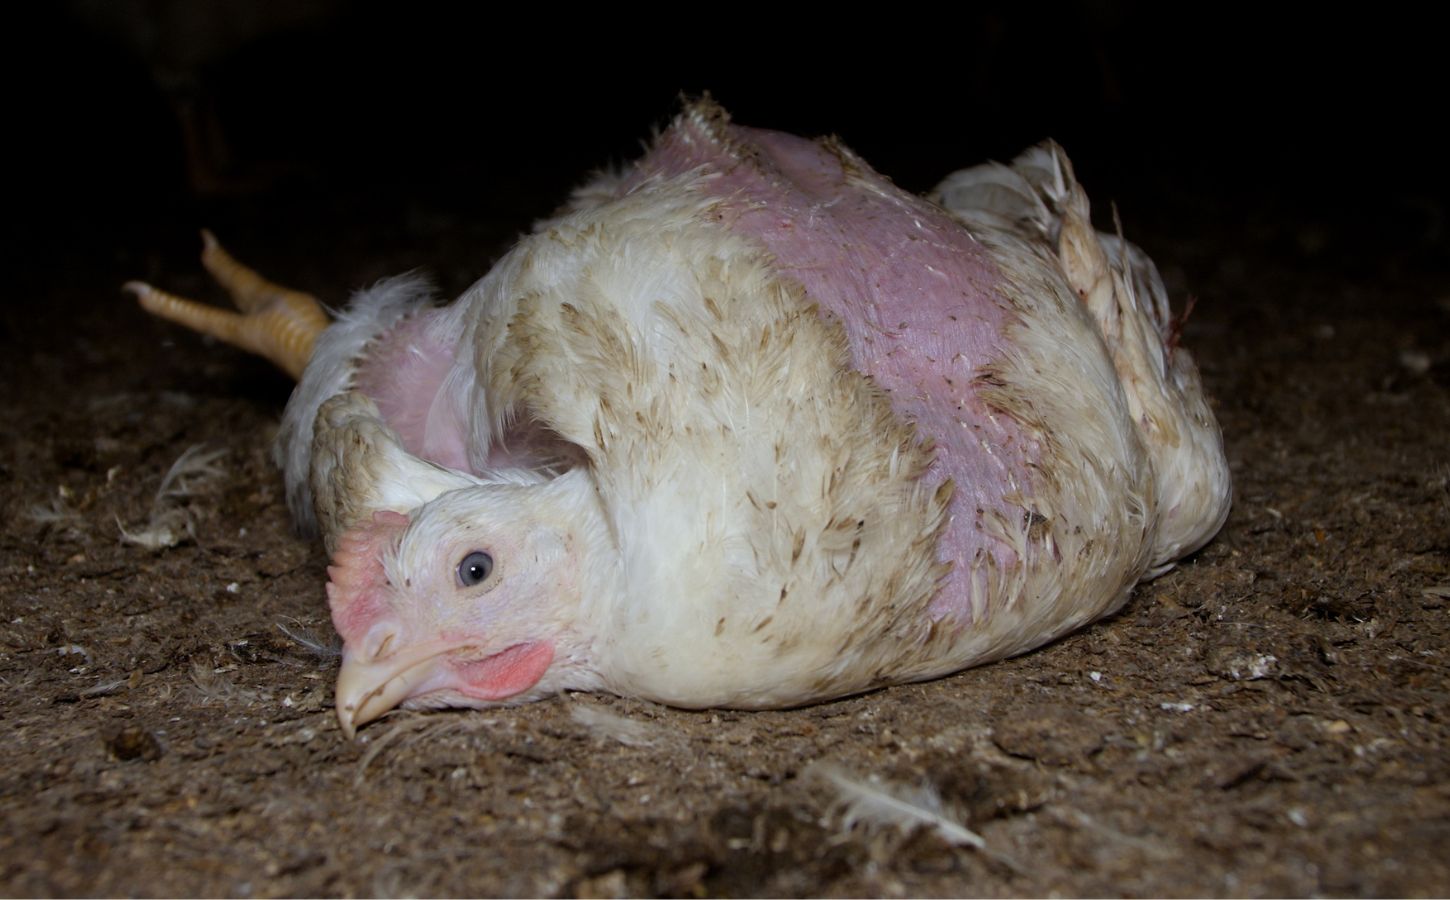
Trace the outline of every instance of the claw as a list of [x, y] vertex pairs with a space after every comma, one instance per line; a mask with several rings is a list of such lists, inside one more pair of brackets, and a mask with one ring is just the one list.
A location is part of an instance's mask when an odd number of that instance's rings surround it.
[[311, 295], [274, 284], [232, 258], [209, 231], [203, 230], [203, 264], [217, 282], [227, 290], [240, 313], [205, 305], [164, 291], [140, 281], [127, 282], [122, 288], [136, 297], [147, 312], [266, 358], [299, 380], [310, 358], [317, 338], [330, 322], [320, 303]]

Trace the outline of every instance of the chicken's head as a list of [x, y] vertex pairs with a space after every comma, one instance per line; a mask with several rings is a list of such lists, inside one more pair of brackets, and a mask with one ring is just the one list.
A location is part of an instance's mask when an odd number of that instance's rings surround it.
[[586, 474], [578, 470], [538, 484], [485, 483], [446, 492], [408, 513], [384, 510], [340, 536], [329, 575], [328, 596], [334, 623], [344, 641], [343, 662], [336, 689], [336, 707], [343, 730], [348, 734], [395, 707], [479, 707], [532, 700], [566, 688], [595, 689], [599, 680], [590, 666], [589, 638], [580, 627], [581, 604], [602, 585], [585, 583], [586, 573], [607, 578], [608, 565], [599, 566], [598, 543], [604, 536]]

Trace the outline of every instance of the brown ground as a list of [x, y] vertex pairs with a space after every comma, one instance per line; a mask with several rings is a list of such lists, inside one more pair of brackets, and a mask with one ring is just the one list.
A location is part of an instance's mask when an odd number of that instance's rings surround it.
[[[1237, 496], [1223, 534], [1177, 570], [1138, 590], [1125, 612], [1035, 653], [938, 681], [782, 713], [688, 712], [587, 694], [485, 713], [394, 714], [345, 741], [330, 709], [335, 668], [320, 547], [293, 536], [268, 450], [289, 385], [262, 364], [148, 321], [115, 292], [122, 279], [143, 276], [206, 297], [189, 229], [208, 223], [260, 269], [331, 299], [380, 275], [427, 263], [448, 293], [465, 286], [578, 171], [557, 171], [547, 202], [517, 197], [462, 216], [451, 199], [268, 194], [154, 215], [138, 228], [59, 231], [44, 255], [24, 260], [0, 320], [6, 423], [0, 431], [0, 748], [0, 893], [11, 895], [806, 895], [1435, 895], [1450, 892], [1450, 696], [1450, 450], [1450, 278], [1425, 261], [1444, 240], [1431, 226], [1382, 240], [1333, 218], [1311, 220], [1270, 197], [1229, 202], [1142, 186], [1126, 225], [1157, 257], [1177, 295], [1200, 298], [1186, 333], [1224, 429]], [[816, 759], [912, 788], [931, 784], [954, 814], [984, 837], [989, 852], [949, 844], [933, 832], [846, 828], [826, 789], [801, 774]], [[222, 451], [216, 469], [158, 507], [152, 502], [169, 464], [196, 444]], [[190, 536], [166, 550], [126, 543], [156, 515]], [[593, 724], [601, 711], [635, 724], [629, 732]]]

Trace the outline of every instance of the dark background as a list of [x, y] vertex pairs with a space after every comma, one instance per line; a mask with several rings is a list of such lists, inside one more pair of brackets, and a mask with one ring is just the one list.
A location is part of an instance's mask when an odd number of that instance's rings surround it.
[[[31, 8], [8, 32], [11, 186], [10, 242], [37, 262], [72, 253], [79, 238], [106, 247], [117, 233], [186, 231], [279, 201], [300, 216], [329, 215], [394, 224], [407, 239], [409, 210], [527, 220], [547, 212], [593, 167], [629, 159], [686, 96], [709, 91], [742, 123], [812, 134], [835, 133], [897, 183], [921, 191], [950, 170], [987, 158], [1005, 159], [1048, 135], [1065, 144], [1095, 199], [1120, 202], [1128, 225], [1151, 230], [1157, 217], [1252, 223], [1265, 218], [1300, 221], [1313, 232], [1285, 238], [1326, 265], [1370, 247], [1414, 262], [1440, 259], [1447, 237], [1443, 126], [1446, 83], [1439, 30], [1379, 7], [1351, 20], [1215, 6], [1185, 13], [1168, 5], [1115, 2], [961, 8], [948, 18], [885, 5], [868, 19], [825, 8], [806, 24], [772, 23], [768, 7], [714, 7], [689, 14], [608, 7], [581, 16], [541, 5], [512, 9], [510, 23], [482, 4], [399, 6], [365, 0], [315, 0], [286, 4], [73, 0]], [[211, 186], [189, 177], [181, 121], [188, 114], [216, 139]]]

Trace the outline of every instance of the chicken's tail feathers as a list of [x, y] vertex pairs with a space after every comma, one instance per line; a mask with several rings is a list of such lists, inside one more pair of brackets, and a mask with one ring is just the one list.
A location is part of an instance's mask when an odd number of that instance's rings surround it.
[[1230, 500], [1229, 477], [1220, 431], [1204, 397], [1198, 372], [1189, 354], [1177, 346], [1181, 322], [1172, 316], [1167, 290], [1154, 263], [1143, 250], [1125, 239], [1114, 209], [1114, 232], [1100, 232], [1092, 227], [1089, 201], [1064, 150], [1049, 140], [1020, 154], [1010, 167], [992, 163], [955, 172], [942, 181], [929, 197], [970, 226], [980, 223], [1007, 229], [1055, 260], [1062, 275], [1094, 320], [1123, 385], [1131, 415], [1154, 466], [1159, 523], [1149, 574], [1167, 570], [1175, 560], [1203, 545], [1219, 530], [1227, 516]]

